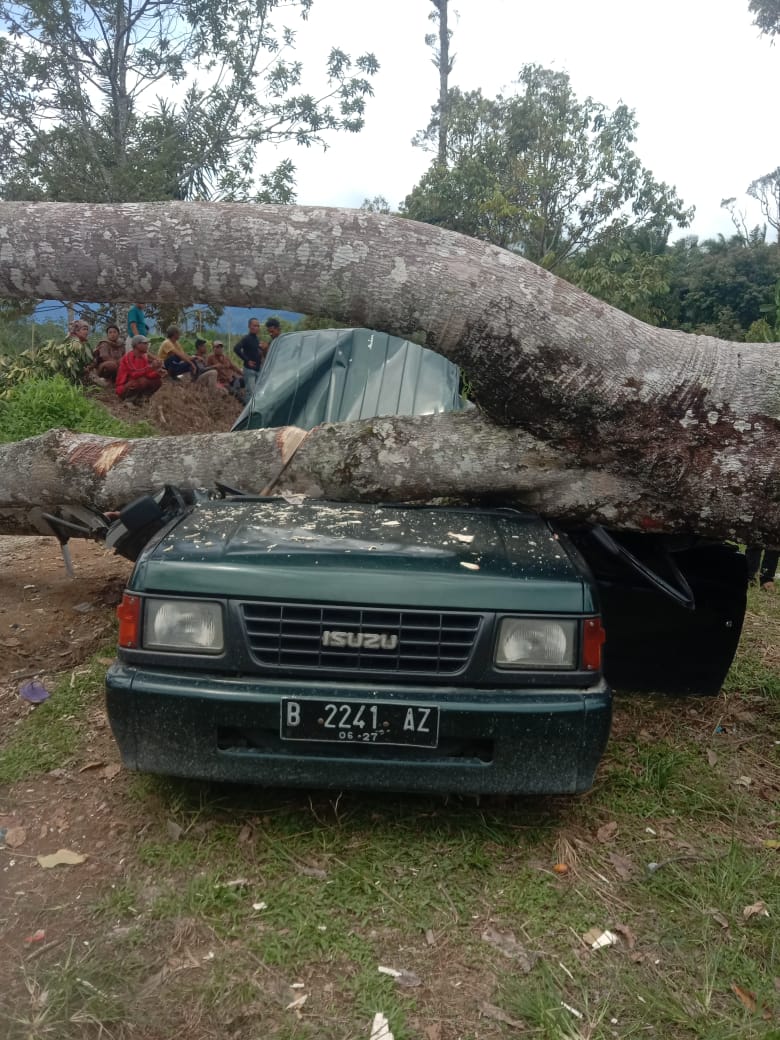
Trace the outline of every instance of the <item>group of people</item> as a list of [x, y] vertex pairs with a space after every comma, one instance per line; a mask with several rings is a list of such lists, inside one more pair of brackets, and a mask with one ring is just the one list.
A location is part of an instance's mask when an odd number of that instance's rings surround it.
[[[236, 365], [226, 353], [223, 341], [215, 340], [210, 344], [203, 337], [195, 340], [195, 355], [189, 355], [180, 342], [181, 332], [179, 326], [170, 326], [157, 354], [151, 354], [147, 323], [142, 309], [136, 305], [128, 311], [128, 339], [123, 341], [118, 325], [112, 323], [106, 327], [105, 334], [93, 351], [93, 360], [88, 369], [88, 376], [100, 385], [114, 385], [118, 396], [126, 400], [141, 399], [152, 395], [160, 388], [164, 377], [195, 382], [199, 387], [218, 393], [229, 393], [243, 401], [252, 395], [270, 343], [282, 332], [279, 319], [271, 317], [265, 323], [268, 341], [261, 340], [259, 319], [249, 319], [247, 334], [233, 348], [243, 367]], [[91, 328], [84, 320], [70, 322], [69, 333], [72, 338], [86, 345]]]

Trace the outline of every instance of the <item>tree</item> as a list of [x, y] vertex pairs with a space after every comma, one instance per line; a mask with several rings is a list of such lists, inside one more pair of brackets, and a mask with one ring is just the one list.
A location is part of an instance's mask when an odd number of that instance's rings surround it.
[[763, 216], [776, 233], [780, 236], [780, 166], [774, 170], [753, 181], [747, 189], [747, 194], [758, 201]]
[[695, 237], [680, 239], [671, 246], [669, 275], [670, 293], [665, 303], [665, 324], [688, 331], [742, 340], [752, 324], [760, 319], [773, 298], [774, 288], [780, 275], [780, 251], [776, 243], [766, 243], [762, 229], [754, 229], [746, 239], [740, 234], [727, 239], [723, 236], [701, 242]]
[[749, 5], [750, 12], [755, 15], [753, 24], [757, 26], [763, 34], [773, 37], [780, 34], [780, 0], [750, 0]]
[[[567, 74], [528, 64], [521, 69], [517, 94], [488, 100], [479, 92], [448, 91], [447, 164], [434, 163], [403, 204], [404, 215], [464, 233], [517, 252], [551, 270], [560, 270], [565, 262], [587, 250], [619, 238], [624, 232], [645, 229], [667, 233], [672, 222], [685, 226], [694, 212], [685, 208], [673, 188], [654, 179], [632, 150], [637, 123], [633, 112], [621, 103], [613, 112], [590, 98], [578, 101]], [[436, 114], [417, 142], [431, 145], [438, 135], [439, 123]]]
[[438, 120], [438, 138], [437, 161], [442, 168], [446, 165], [449, 112], [449, 99], [448, 90], [449, 76], [453, 68], [454, 56], [450, 55], [449, 47], [452, 35], [448, 23], [449, 13], [448, 6], [449, 0], [431, 0], [434, 9], [428, 17], [438, 26], [438, 33], [426, 35], [425, 42], [433, 51], [433, 63], [439, 73], [439, 93], [438, 108], [434, 110], [434, 118]]
[[290, 140], [306, 145], [322, 141], [327, 131], [357, 131], [362, 127], [365, 98], [371, 94], [370, 76], [379, 68], [373, 54], [364, 54], [354, 62], [341, 49], [332, 49], [325, 68], [328, 84], [320, 98], [300, 91], [303, 68], [292, 56], [296, 34], [290, 28], [276, 28], [271, 19], [291, 8], [305, 19], [314, 0], [233, 0], [229, 5], [207, 0], [0, 0], [0, 106], [5, 114], [0, 135], [0, 180], [4, 197], [72, 201], [127, 201], [152, 199], [219, 198], [291, 201], [293, 169], [289, 162], [255, 180], [256, 150], [263, 143]]
[[[616, 527], [696, 532], [769, 544], [780, 543], [780, 344], [733, 344], [644, 325], [520, 257], [460, 235], [394, 217], [352, 210], [181, 203], [138, 206], [0, 204], [0, 242], [15, 244], [0, 247], [0, 297], [39, 296], [44, 292], [64, 298], [128, 298], [142, 281], [156, 302], [176, 297], [193, 284], [205, 298], [241, 307], [263, 302], [417, 338], [463, 367], [473, 382], [484, 418], [467, 416], [449, 441], [439, 432], [458, 417], [323, 428], [310, 442], [319, 446], [309, 461], [309, 494], [341, 482], [342, 497], [359, 493], [365, 473], [388, 497], [404, 495], [404, 470], [413, 458], [421, 479], [417, 497], [432, 497], [448, 489], [481, 496], [493, 489], [516, 501], [541, 502], [548, 514], [602, 519]], [[52, 460], [53, 445], [22, 443], [2, 450], [0, 509], [26, 508], [45, 486], [28, 467], [33, 459], [74, 476], [77, 469], [109, 484], [111, 502], [125, 501], [163, 471], [160, 465], [135, 467], [125, 442], [102, 443], [88, 437], [66, 443]], [[176, 481], [201, 484], [209, 480], [221, 442], [214, 438], [176, 452]], [[264, 444], [275, 442], [281, 461], [289, 460], [289, 430], [264, 433]], [[249, 263], [240, 245], [249, 239], [257, 244]], [[242, 435], [232, 435], [231, 454], [241, 451]], [[294, 479], [297, 455], [284, 477]], [[328, 465], [324, 452], [328, 443], [334, 448]]]

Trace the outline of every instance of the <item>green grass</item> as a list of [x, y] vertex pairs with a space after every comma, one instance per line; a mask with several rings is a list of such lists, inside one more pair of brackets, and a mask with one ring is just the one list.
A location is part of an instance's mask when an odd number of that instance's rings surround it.
[[0, 750], [0, 784], [10, 784], [69, 764], [77, 755], [83, 743], [85, 729], [83, 719], [86, 707], [94, 703], [102, 693], [106, 665], [99, 660], [107, 655], [105, 649], [85, 665], [60, 676], [58, 680], [49, 686], [51, 695], [48, 700], [36, 706], [24, 720], [10, 731], [10, 735]]
[[[19, 1036], [119, 1036], [171, 1036], [298, 1040], [366, 1040], [375, 1011], [387, 1014], [395, 1040], [503, 1040], [516, 1035], [552, 1040], [646, 1040], [778, 1040], [780, 1036], [780, 936], [780, 854], [767, 843], [780, 838], [777, 682], [780, 598], [755, 593], [736, 665], [721, 696], [710, 699], [618, 698], [614, 737], [592, 792], [578, 799], [473, 799], [277, 791], [138, 776], [120, 777], [112, 788], [111, 818], [128, 821], [128, 840], [110, 854], [100, 889], [79, 903], [57, 897], [46, 923], [90, 944], [73, 972], [73, 948], [64, 945], [17, 969], [11, 985], [16, 1019], [29, 1018], [33, 993], [43, 1022]], [[75, 724], [99, 698], [102, 668], [76, 678], [18, 727], [0, 762], [20, 762], [10, 777], [78, 758], [80, 737]], [[511, 934], [538, 959], [528, 974], [484, 937], [488, 929]], [[591, 928], [616, 930], [617, 945], [593, 951], [582, 938]], [[422, 985], [407, 989], [377, 970], [380, 965], [414, 972]], [[756, 1011], [744, 1007], [734, 988], [756, 995]], [[298, 1013], [288, 1007], [303, 992], [309, 997]], [[744, 914], [761, 900], [770, 915]]]
[[12, 442], [44, 433], [51, 429], [64, 428], [77, 432], [124, 438], [152, 436], [154, 432], [148, 423], [127, 423], [114, 418], [91, 397], [88, 390], [74, 385], [60, 375], [47, 379], [31, 379], [21, 383], [9, 391], [0, 408], [0, 443]]

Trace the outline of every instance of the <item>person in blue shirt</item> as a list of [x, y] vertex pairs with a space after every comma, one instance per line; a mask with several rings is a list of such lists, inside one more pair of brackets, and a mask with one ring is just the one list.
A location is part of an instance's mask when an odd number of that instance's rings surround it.
[[133, 337], [137, 335], [141, 335], [145, 337], [148, 335], [148, 327], [143, 309], [137, 305], [133, 305], [129, 310], [128, 315], [128, 337]]

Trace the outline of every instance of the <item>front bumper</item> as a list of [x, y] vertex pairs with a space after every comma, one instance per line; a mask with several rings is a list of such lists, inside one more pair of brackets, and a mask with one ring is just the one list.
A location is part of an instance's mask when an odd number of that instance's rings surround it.
[[[603, 680], [589, 689], [489, 690], [448, 687], [320, 683], [212, 676], [114, 664], [107, 673], [106, 686], [108, 717], [125, 765], [134, 770], [210, 780], [331, 789], [380, 789], [412, 792], [546, 794], [583, 792], [589, 788], [607, 740], [611, 721], [611, 693]], [[438, 706], [440, 713], [439, 743], [436, 749], [424, 748], [287, 741], [280, 738], [281, 697], [324, 699], [331, 701], [387, 701]]]

